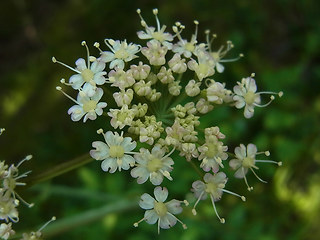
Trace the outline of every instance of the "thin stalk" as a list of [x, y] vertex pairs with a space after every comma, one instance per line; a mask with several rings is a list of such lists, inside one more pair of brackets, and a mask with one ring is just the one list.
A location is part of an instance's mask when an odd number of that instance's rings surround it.
[[94, 160], [94, 159], [89, 156], [89, 154], [86, 154], [66, 162], [62, 163], [47, 170], [34, 175], [31, 175], [25, 179], [27, 186], [25, 187], [29, 187], [33, 185], [53, 178], [61, 175], [68, 172], [80, 167]]

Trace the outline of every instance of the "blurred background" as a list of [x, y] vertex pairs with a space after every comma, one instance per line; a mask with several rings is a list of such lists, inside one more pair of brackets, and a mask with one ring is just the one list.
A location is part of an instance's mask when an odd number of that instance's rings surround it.
[[[32, 169], [35, 176], [57, 165], [87, 153], [91, 148], [92, 141], [101, 140], [95, 131], [101, 127], [108, 131], [107, 119], [103, 117], [94, 122], [72, 122], [66, 112], [73, 103], [54, 89], [62, 77], [68, 79], [72, 73], [67, 69], [51, 63], [52, 56], [73, 67], [75, 59], [87, 56], [80, 42], [85, 39], [91, 47], [95, 41], [103, 42], [104, 37], [137, 42], [136, 31], [141, 30], [140, 22], [135, 10], [140, 7], [144, 17], [150, 25], [156, 24], [151, 9], [158, 7], [160, 20], [170, 28], [177, 20], [187, 26], [182, 36], [190, 36], [194, 31], [193, 19], [199, 21], [199, 41], [205, 41], [203, 31], [210, 29], [219, 36], [214, 45], [216, 49], [227, 40], [232, 40], [236, 48], [228, 54], [229, 59], [243, 52], [246, 57], [234, 63], [225, 64], [225, 73], [215, 76], [217, 80], [231, 85], [255, 71], [258, 90], [283, 91], [285, 96], [276, 100], [269, 107], [257, 110], [253, 118], [245, 121], [242, 111], [224, 107], [212, 112], [210, 116], [201, 120], [206, 124], [217, 124], [227, 136], [226, 142], [231, 151], [240, 143], [254, 143], [262, 150], [270, 150], [272, 160], [284, 162], [281, 168], [270, 165], [262, 165], [258, 174], [269, 183], [260, 183], [250, 174], [249, 181], [255, 188], [253, 192], [248, 192], [243, 182], [230, 177], [226, 188], [247, 196], [247, 201], [243, 202], [232, 196], [225, 195], [217, 204], [219, 213], [227, 219], [224, 225], [217, 220], [209, 201], [200, 202], [198, 214], [195, 218], [187, 208], [179, 217], [189, 226], [186, 231], [178, 224], [170, 230], [163, 230], [158, 237], [155, 226], [142, 223], [135, 229], [132, 224], [142, 218], [144, 213], [137, 205], [135, 197], [145, 192], [151, 193], [153, 188], [150, 183], [139, 187], [128, 172], [109, 174], [102, 171], [99, 163], [93, 162], [46, 182], [21, 190], [25, 199], [36, 204], [33, 208], [20, 207], [20, 222], [15, 229], [23, 231], [36, 230], [54, 215], [59, 219], [44, 230], [47, 239], [169, 239], [221, 239], [225, 240], [240, 239], [270, 240], [277, 239], [320, 239], [320, 126], [320, 45], [320, 3], [315, 0], [294, 1], [286, 0], [253, 1], [245, 0], [164, 0], [158, 1], [132, 0], [57, 0], [53, 1], [27, 0], [0, 1], [0, 126], [8, 130], [0, 138], [1, 159], [17, 162], [29, 153], [34, 155], [33, 160], [23, 165], [22, 171]], [[186, 195], [197, 176], [185, 161], [177, 161], [173, 174], [174, 182], [164, 181], [169, 190], [169, 198], [194, 200], [192, 196]], [[92, 46], [92, 55], [99, 55]]]

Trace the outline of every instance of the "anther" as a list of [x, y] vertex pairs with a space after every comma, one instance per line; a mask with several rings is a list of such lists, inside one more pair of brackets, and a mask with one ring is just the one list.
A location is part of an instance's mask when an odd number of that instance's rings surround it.
[[250, 77], [251, 75], [251, 77], [255, 77], [255, 73], [251, 73]]
[[187, 206], [189, 205], [189, 202], [186, 200], [183, 201], [186, 207]]
[[100, 43], [96, 42], [95, 42], [93, 46], [97, 48], [101, 47], [100, 46]]
[[97, 130], [97, 134], [103, 134], [103, 129], [101, 128]]
[[244, 57], [244, 55], [245, 54], [241, 53], [240, 52], [239, 57]]
[[270, 152], [269, 151], [265, 151], [265, 155], [268, 156], [270, 156]]
[[61, 91], [63, 89], [59, 86], [56, 86], [56, 90]]
[[198, 214], [197, 213], [196, 209], [192, 209], [192, 213], [194, 216]]
[[198, 25], [200, 23], [196, 20], [194, 20], [194, 24]]
[[156, 15], [158, 14], [158, 9], [156, 8], [154, 9], [153, 10], [153, 14]]
[[283, 96], [283, 92], [281, 90], [278, 94], [279, 97], [282, 97]]
[[246, 201], [246, 198], [243, 196], [241, 196], [241, 200], [244, 201]]
[[136, 11], [139, 15], [141, 13], [141, 9], [138, 8]]
[[54, 63], [58, 62], [57, 61], [55, 57], [52, 57], [52, 62]]
[[282, 166], [282, 162], [280, 162], [282, 161], [278, 162], [278, 166]]

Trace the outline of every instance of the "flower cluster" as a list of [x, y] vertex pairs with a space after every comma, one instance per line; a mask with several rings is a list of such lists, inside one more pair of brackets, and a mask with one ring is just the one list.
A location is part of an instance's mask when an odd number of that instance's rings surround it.
[[[23, 186], [27, 185], [19, 180], [25, 178], [31, 171], [26, 172], [22, 174], [19, 174], [19, 168], [24, 162], [32, 159], [32, 155], [28, 155], [23, 159], [16, 165], [15, 164], [7, 165], [4, 161], [0, 161], [0, 218], [3, 222], [0, 226], [0, 239], [6, 240], [15, 234], [15, 232], [12, 228], [12, 223], [17, 223], [19, 220], [19, 213], [17, 208], [21, 202], [30, 208], [34, 204], [30, 204], [23, 199], [15, 190], [16, 186]], [[42, 228], [36, 232], [31, 232], [30, 234], [24, 233], [21, 240], [36, 240], [41, 239], [41, 232]], [[2, 127], [0, 130], [0, 135], [6, 130]], [[52, 217], [54, 218], [50, 221], [54, 221], [56, 217]]]
[[[221, 199], [223, 192], [235, 195], [245, 201], [245, 197], [225, 189], [228, 179], [223, 170], [230, 155], [236, 158], [229, 161], [230, 168], [236, 170], [235, 177], [244, 179], [250, 191], [246, 176], [248, 169], [260, 180], [255, 171], [257, 162], [266, 162], [279, 163], [269, 160], [256, 160], [257, 151], [255, 145], [249, 144], [247, 148], [242, 144], [235, 149], [235, 155], [229, 152], [224, 142], [225, 136], [216, 125], [200, 129], [200, 117], [212, 111], [219, 104], [244, 109], [244, 118], [253, 118], [255, 107], [265, 107], [274, 100], [276, 95], [282, 97], [282, 92], [258, 92], [253, 73], [235, 84], [234, 89], [228, 89], [225, 83], [216, 80], [225, 70], [224, 63], [238, 60], [243, 54], [236, 58], [226, 59], [225, 57], [233, 47], [232, 41], [228, 41], [217, 50], [212, 50], [212, 43], [216, 35], [205, 30], [206, 42], [198, 42], [198, 21], [194, 21], [195, 31], [189, 41], [182, 36], [185, 26], [179, 22], [175, 23], [170, 33], [165, 25], [161, 25], [157, 8], [153, 10], [157, 26], [150, 26], [144, 19], [139, 8], [137, 12], [141, 21], [142, 30], [137, 33], [139, 39], [147, 41], [143, 46], [122, 40], [105, 39], [105, 48], [97, 42], [93, 44], [99, 51], [99, 56], [91, 56], [86, 41], [81, 44], [86, 47], [87, 59], [78, 58], [75, 69], [53, 58], [53, 63], [58, 63], [72, 70], [77, 74], [70, 76], [68, 83], [62, 78], [61, 83], [78, 91], [76, 99], [70, 96], [60, 86], [56, 88], [75, 103], [68, 111], [73, 121], [94, 120], [104, 112], [112, 129], [105, 132], [99, 128], [98, 133], [103, 135], [105, 142], [97, 141], [92, 143], [93, 149], [89, 152], [94, 159], [101, 161], [102, 170], [110, 173], [130, 169], [131, 176], [137, 179], [138, 185], [149, 181], [156, 186], [154, 190], [155, 199], [146, 193], [141, 196], [140, 206], [147, 211], [143, 219], [133, 225], [137, 226], [143, 220], [150, 224], [158, 223], [158, 229], [172, 227], [178, 221], [187, 227], [173, 215], [182, 212], [181, 203], [188, 202], [175, 200], [164, 203], [168, 194], [168, 190], [159, 186], [168, 180], [174, 180], [170, 174], [174, 169], [176, 159], [171, 158], [176, 152], [193, 166], [201, 168], [203, 180], [197, 180], [191, 185], [195, 198], [195, 203], [192, 212], [196, 214], [195, 208], [199, 201], [210, 197], [215, 213], [222, 223], [226, 221], [216, 212], [215, 202]], [[270, 101], [262, 103], [262, 95], [270, 95]], [[107, 95], [108, 103], [102, 101], [104, 93]], [[263, 152], [268, 156], [270, 152]]]

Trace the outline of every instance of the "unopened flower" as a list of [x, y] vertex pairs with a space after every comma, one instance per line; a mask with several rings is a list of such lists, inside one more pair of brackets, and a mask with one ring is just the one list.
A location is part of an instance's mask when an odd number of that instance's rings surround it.
[[132, 77], [132, 73], [130, 70], [126, 71], [123, 70], [123, 69], [116, 67], [115, 66], [115, 70], [111, 70], [108, 75], [108, 82], [113, 84], [110, 85], [113, 86], [123, 89], [130, 87], [134, 84], [135, 84], [135, 80], [133, 76]]
[[15, 232], [12, 228], [12, 224], [11, 222], [9, 223], [2, 223], [0, 226], [0, 238], [6, 240], [11, 236], [15, 234]]
[[204, 98], [200, 98], [198, 102], [196, 104], [196, 108], [198, 112], [202, 114], [206, 114], [207, 113], [213, 109], [213, 106], [209, 103], [211, 102], [206, 101]]
[[198, 61], [196, 61], [193, 59], [188, 62], [188, 65], [189, 69], [195, 72], [199, 80], [200, 81], [201, 81], [205, 78], [211, 76], [215, 73], [214, 68], [215, 64], [213, 60], [208, 57], [204, 52], [201, 52], [197, 55]]
[[174, 81], [174, 78], [172, 73], [172, 69], [166, 69], [166, 67], [162, 66], [158, 74], [157, 75], [158, 79], [162, 82], [160, 83], [166, 84], [170, 83]]
[[135, 112], [133, 109], [129, 109], [128, 106], [129, 105], [124, 105], [120, 108], [122, 109], [109, 109], [108, 115], [112, 118], [111, 119], [110, 123], [112, 127], [116, 129], [117, 128], [121, 129], [125, 127], [126, 126], [130, 126], [135, 116]]
[[165, 56], [167, 52], [167, 47], [163, 46], [161, 46], [160, 42], [154, 40], [150, 40], [152, 41], [147, 42], [147, 47], [143, 47], [141, 50], [142, 54], [149, 60], [150, 64], [150, 65], [159, 66], [164, 65], [166, 62]]
[[201, 82], [197, 82], [194, 80], [190, 80], [186, 86], [185, 89], [187, 95], [192, 97], [197, 96], [200, 92], [200, 88]]
[[221, 199], [221, 197], [224, 191], [225, 192], [234, 195], [241, 198], [244, 202], [247, 199], [243, 196], [240, 196], [240, 195], [224, 189], [227, 182], [227, 178], [225, 173], [221, 172], [219, 172], [213, 175], [207, 172], [203, 178], [204, 182], [199, 180], [192, 183], [192, 192], [194, 192], [194, 194], [197, 200], [192, 210], [193, 214], [195, 215], [197, 214], [196, 209], [195, 209], [200, 200], [204, 200], [208, 197], [206, 196], [209, 195], [216, 215], [220, 221], [221, 223], [225, 223], [225, 219], [220, 217], [216, 209], [215, 202]]
[[150, 153], [148, 149], [140, 148], [140, 153], [133, 155], [137, 163], [137, 166], [131, 170], [131, 177], [137, 178], [137, 182], [140, 184], [144, 183], [149, 178], [153, 185], [159, 185], [163, 182], [163, 177], [169, 178], [167, 179], [172, 180], [170, 173], [173, 169], [172, 165], [174, 164], [173, 160], [169, 157], [173, 151], [166, 155], [165, 154], [165, 150], [155, 146]]
[[134, 93], [132, 89], [124, 90], [123, 89], [119, 92], [117, 92], [113, 94], [113, 96], [118, 106], [118, 107], [122, 107], [124, 105], [129, 105], [131, 102], [133, 98], [133, 95]]
[[224, 102], [230, 102], [232, 99], [231, 95], [232, 93], [231, 91], [226, 89], [225, 86], [226, 85], [219, 82], [215, 82], [214, 80], [209, 80], [206, 82], [209, 82], [208, 87], [206, 92], [207, 94], [207, 100], [210, 102], [217, 104], [221, 104]]
[[138, 66], [136, 65], [132, 65], [130, 66], [130, 70], [132, 74], [133, 77], [137, 80], [143, 80], [147, 78], [150, 72], [150, 66], [146, 64], [142, 64], [144, 63], [140, 61]]
[[104, 134], [103, 133], [102, 129], [97, 132], [103, 134], [106, 143], [99, 141], [92, 142], [92, 147], [96, 148], [90, 151], [91, 158], [102, 161], [101, 166], [102, 170], [107, 172], [114, 173], [117, 169], [121, 172], [121, 169], [127, 170], [134, 165], [135, 161], [133, 157], [128, 154], [135, 154], [131, 151], [136, 148], [136, 142], [129, 137], [124, 137], [117, 133], [113, 133], [109, 131]]
[[279, 162], [268, 160], [256, 160], [256, 155], [263, 154], [267, 156], [271, 155], [270, 154], [269, 151], [261, 152], [257, 152], [257, 147], [253, 144], [249, 143], [247, 147], [241, 143], [240, 146], [235, 148], [235, 154], [236, 158], [231, 160], [230, 160], [229, 164], [232, 169], [236, 170], [235, 174], [234, 174], [236, 178], [244, 178], [244, 179], [249, 191], [250, 191], [254, 188], [249, 186], [246, 176], [249, 168], [253, 174], [262, 182], [266, 183], [266, 181], [262, 180], [256, 173], [254, 169], [260, 169], [255, 165], [257, 162], [264, 163], [272, 163], [276, 164], [281, 167], [282, 163], [283, 162]]
[[181, 203], [185, 203], [187, 205], [187, 201], [179, 201], [175, 199], [168, 202], [165, 202], [168, 196], [168, 192], [167, 188], [158, 186], [154, 190], [154, 194], [155, 198], [151, 197], [149, 194], [145, 193], [142, 195], [139, 204], [141, 208], [146, 210], [144, 217], [133, 225], [137, 227], [140, 222], [145, 221], [149, 224], [154, 224], [158, 221], [158, 233], [160, 233], [160, 228], [164, 229], [168, 229], [176, 224], [177, 221], [181, 223], [184, 229], [188, 228], [183, 222], [173, 215], [183, 212], [182, 211]]
[[187, 69], [187, 64], [185, 62], [186, 60], [181, 58], [181, 55], [177, 54], [175, 54], [172, 59], [168, 62], [169, 67], [171, 68], [173, 72], [178, 73], [180, 74], [185, 72]]

